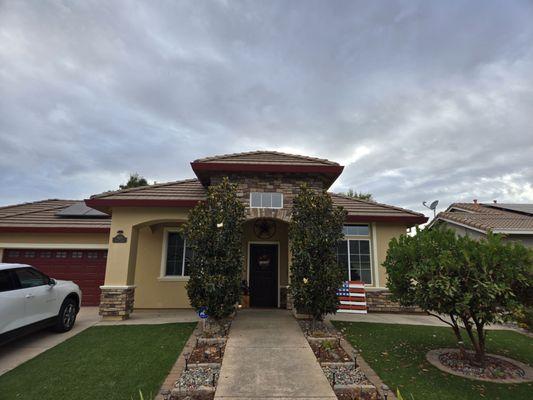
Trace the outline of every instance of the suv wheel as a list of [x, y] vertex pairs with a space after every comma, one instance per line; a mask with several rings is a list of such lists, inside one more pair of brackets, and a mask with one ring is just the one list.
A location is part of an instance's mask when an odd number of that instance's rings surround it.
[[67, 298], [63, 303], [60, 309], [57, 322], [55, 328], [56, 332], [66, 332], [72, 329], [76, 319], [77, 313], [77, 304], [75, 300], [71, 298]]

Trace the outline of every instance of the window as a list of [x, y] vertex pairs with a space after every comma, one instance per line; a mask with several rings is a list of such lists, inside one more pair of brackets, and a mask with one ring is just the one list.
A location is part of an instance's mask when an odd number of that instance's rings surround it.
[[0, 292], [4, 292], [13, 290], [14, 288], [13, 283], [11, 278], [11, 274], [10, 270], [4, 270], [0, 271]]
[[83, 252], [81, 251], [72, 251], [71, 256], [73, 258], [79, 259], [83, 258]]
[[67, 258], [67, 252], [65, 251], [59, 251], [55, 252], [55, 258]]
[[20, 252], [15, 250], [11, 250], [8, 252], [8, 256], [14, 258], [18, 258], [20, 256]]
[[51, 258], [52, 256], [52, 252], [50, 251], [41, 251], [40, 253], [40, 257], [43, 258]]
[[97, 259], [98, 257], [98, 252], [94, 251], [88, 251], [87, 254], [87, 258], [90, 259]]
[[37, 271], [31, 268], [21, 268], [15, 270], [17, 276], [20, 283], [21, 288], [27, 288], [45, 285], [47, 285], [49, 281], [49, 278]]
[[186, 240], [180, 232], [174, 231], [166, 231], [166, 247], [164, 250], [164, 276], [185, 277], [189, 275], [190, 262], [192, 255], [192, 251], [186, 244]]
[[370, 240], [343, 240], [338, 243], [337, 250], [337, 262], [345, 270], [345, 279], [353, 281], [362, 281], [366, 284], [372, 284], [371, 260], [370, 247]]
[[283, 208], [283, 196], [281, 193], [269, 192], [250, 192], [250, 208]]
[[24, 253], [24, 257], [27, 258], [35, 258], [36, 254], [35, 255], [35, 251], [29, 250], [30, 251], [25, 251]]
[[369, 236], [369, 226], [367, 225], [344, 225], [343, 230], [344, 235], [347, 236]]

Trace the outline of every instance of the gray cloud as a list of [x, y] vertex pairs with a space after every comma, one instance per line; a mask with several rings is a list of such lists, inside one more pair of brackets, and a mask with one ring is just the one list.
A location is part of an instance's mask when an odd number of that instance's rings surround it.
[[117, 186], [133, 170], [159, 182], [193, 176], [188, 162], [200, 156], [257, 149], [274, 149], [324, 157], [342, 162], [347, 168], [333, 189], [371, 191], [379, 201], [421, 210], [421, 201], [439, 198], [442, 205], [461, 200], [533, 202], [533, 45], [533, 6], [527, 1], [386, 2], [292, 1], [131, 2], [72, 2], [54, 1], [0, 2], [0, 205], [51, 197], [82, 198]]

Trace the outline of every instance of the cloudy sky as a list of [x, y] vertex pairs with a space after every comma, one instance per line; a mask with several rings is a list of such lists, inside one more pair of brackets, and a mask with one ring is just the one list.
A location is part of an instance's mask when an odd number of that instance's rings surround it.
[[18, 1], [0, 0], [0, 205], [50, 198], [85, 198], [94, 193], [116, 188], [132, 172], [138, 172], [152, 181], [170, 181], [194, 176], [188, 162], [203, 156], [260, 149], [268, 149], [329, 158], [347, 166], [333, 189], [371, 192], [378, 201], [422, 211], [421, 201], [439, 199], [443, 208], [453, 201], [468, 201], [533, 202], [533, 3], [529, 1], [258, 1]]

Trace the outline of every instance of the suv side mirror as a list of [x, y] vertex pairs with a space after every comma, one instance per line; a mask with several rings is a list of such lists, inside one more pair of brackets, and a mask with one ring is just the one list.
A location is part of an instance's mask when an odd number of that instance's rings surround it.
[[49, 279], [48, 285], [53, 286], [54, 286], [58, 283], [54, 280], [56, 279], [50, 278]]

